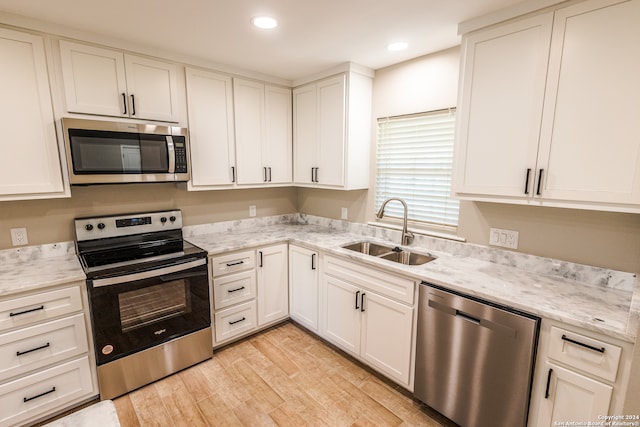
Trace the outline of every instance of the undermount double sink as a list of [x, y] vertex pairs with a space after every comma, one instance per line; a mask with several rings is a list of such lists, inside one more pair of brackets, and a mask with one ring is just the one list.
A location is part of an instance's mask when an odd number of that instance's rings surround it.
[[406, 265], [421, 265], [432, 261], [436, 258], [429, 254], [418, 253], [410, 251], [404, 250], [398, 247], [383, 245], [366, 241], [362, 241], [342, 246], [343, 248], [382, 259]]

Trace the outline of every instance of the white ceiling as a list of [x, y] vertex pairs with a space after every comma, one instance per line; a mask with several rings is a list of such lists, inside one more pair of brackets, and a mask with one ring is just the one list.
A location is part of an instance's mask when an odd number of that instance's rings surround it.
[[[518, 3], [522, 0], [224, 0], [0, 0], [0, 11], [6, 12], [118, 39], [134, 41], [137, 45], [179, 53], [211, 62], [282, 78], [291, 81], [328, 69], [345, 62], [351, 62], [377, 69], [457, 45], [460, 41], [457, 31], [457, 23]], [[250, 19], [263, 13], [279, 19], [279, 26], [274, 30], [259, 30], [251, 26]], [[404, 52], [388, 52], [385, 47], [388, 43], [399, 40], [407, 41], [410, 47]]]

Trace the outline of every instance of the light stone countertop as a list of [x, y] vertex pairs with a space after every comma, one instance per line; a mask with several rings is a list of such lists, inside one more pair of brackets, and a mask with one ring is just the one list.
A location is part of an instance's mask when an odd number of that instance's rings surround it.
[[[459, 243], [443, 243], [443, 239], [417, 239], [408, 249], [435, 255], [438, 259], [420, 266], [407, 266], [340, 248], [345, 244], [364, 240], [396, 245], [397, 234], [365, 230], [365, 226], [332, 221], [314, 223], [314, 218], [284, 216], [260, 221], [240, 221], [185, 227], [185, 238], [212, 255], [283, 242], [288, 242], [353, 260], [367, 265], [428, 282], [537, 315], [594, 331], [629, 342], [635, 342], [640, 320], [640, 285], [635, 275], [533, 257], [508, 251], [490, 252], [489, 248]], [[73, 241], [37, 247], [0, 251], [0, 297], [85, 280], [85, 276], [75, 254]]]
[[22, 292], [42, 289], [79, 281], [83, 282], [87, 279], [76, 255], [72, 242], [47, 245], [10, 250], [0, 251], [0, 297]]
[[340, 246], [350, 243], [364, 240], [396, 245], [395, 241], [366, 237], [359, 233], [319, 225], [279, 224], [268, 224], [251, 228], [233, 229], [233, 233], [223, 230], [207, 233], [203, 230], [196, 230], [187, 237], [190, 242], [206, 250], [212, 255], [283, 242], [288, 242], [352, 260], [431, 283], [540, 316], [595, 331], [629, 342], [635, 342], [640, 314], [640, 286], [634, 278], [633, 291], [589, 284], [553, 275], [546, 275], [467, 256], [454, 255], [414, 244], [407, 248], [416, 252], [425, 252], [437, 256], [436, 260], [420, 266], [407, 266], [345, 249]]

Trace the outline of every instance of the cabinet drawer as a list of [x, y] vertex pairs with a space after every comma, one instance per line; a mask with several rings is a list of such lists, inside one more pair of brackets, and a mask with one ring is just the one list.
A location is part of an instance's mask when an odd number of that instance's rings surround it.
[[211, 260], [212, 275], [215, 277], [226, 274], [255, 268], [255, 251], [246, 251], [227, 255], [213, 256]]
[[614, 382], [616, 378], [622, 350], [620, 347], [579, 334], [555, 327], [551, 327], [549, 339], [549, 357], [581, 370], [609, 381]]
[[216, 310], [224, 308], [234, 304], [250, 300], [256, 296], [256, 273], [254, 268], [253, 270], [245, 271], [214, 279], [214, 287], [213, 291], [214, 297], [214, 306]]
[[27, 326], [41, 321], [76, 312], [81, 311], [82, 307], [80, 288], [76, 286], [52, 291], [39, 293], [17, 298], [6, 300], [0, 302], [0, 332], [13, 328]]
[[10, 332], [0, 335], [0, 378], [7, 378], [24, 373], [30, 370], [43, 367], [86, 352], [88, 348], [86, 331], [83, 314], [79, 313], [73, 316], [60, 319]]
[[253, 329], [256, 327], [256, 305], [255, 300], [250, 302], [229, 308], [215, 313], [214, 318], [214, 322], [216, 337], [215, 342], [219, 343], [240, 335]]
[[5, 384], [0, 385], [0, 426], [5, 426], [17, 424], [26, 419], [33, 419], [65, 408], [65, 405], [84, 397], [90, 397], [93, 391], [92, 377], [87, 356], [68, 362]]
[[341, 278], [351, 283], [377, 292], [382, 295], [410, 304], [414, 303], [415, 282], [413, 280], [397, 276], [378, 270], [358, 265], [351, 262], [327, 256], [325, 259], [325, 273]]

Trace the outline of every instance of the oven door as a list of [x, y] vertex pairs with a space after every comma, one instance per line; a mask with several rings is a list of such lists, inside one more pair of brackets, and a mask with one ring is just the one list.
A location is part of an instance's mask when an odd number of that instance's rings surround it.
[[190, 258], [152, 270], [131, 273], [114, 277], [91, 279], [87, 280], [96, 352], [97, 364], [101, 365], [128, 355], [208, 327], [211, 323], [207, 258]]

